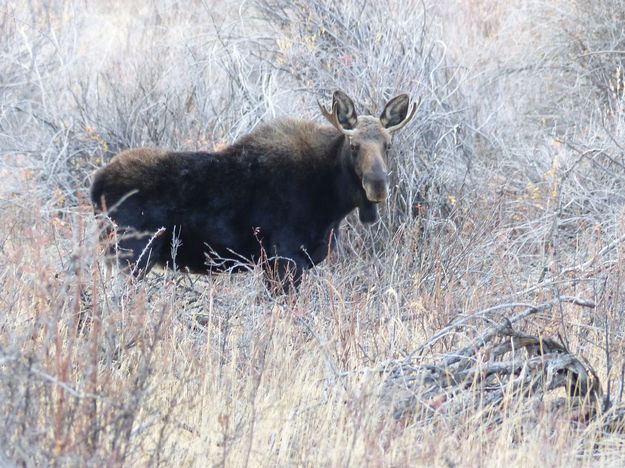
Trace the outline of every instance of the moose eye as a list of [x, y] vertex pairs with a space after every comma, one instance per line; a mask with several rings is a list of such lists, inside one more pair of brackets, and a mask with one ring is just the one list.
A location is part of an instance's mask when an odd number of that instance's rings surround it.
[[359, 145], [352, 143], [351, 145], [350, 143], [350, 148], [352, 152], [357, 152], [359, 149]]
[[390, 149], [392, 146], [390, 142], [386, 142], [384, 146], [386, 151], [390, 150]]

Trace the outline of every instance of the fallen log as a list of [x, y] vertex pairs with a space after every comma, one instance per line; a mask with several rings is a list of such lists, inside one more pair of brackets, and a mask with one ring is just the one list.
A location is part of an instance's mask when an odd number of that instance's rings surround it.
[[[554, 410], [566, 406], [584, 418], [592, 418], [600, 412], [604, 403], [604, 396], [600, 381], [592, 367], [571, 353], [562, 342], [555, 339], [522, 333], [512, 326], [536, 313], [548, 310], [558, 303], [569, 302], [585, 307], [594, 307], [594, 302], [565, 296], [541, 305], [515, 304], [502, 305], [459, 318], [421, 345], [406, 358], [389, 364], [383, 371], [386, 375], [381, 394], [384, 405], [390, 408], [396, 420], [426, 421], [436, 413], [458, 414], [479, 408], [492, 416], [498, 414], [507, 402], [528, 399], [551, 404]], [[428, 362], [424, 362], [423, 352], [443, 337], [460, 331], [474, 318], [485, 319], [492, 324], [464, 347], [437, 355]], [[496, 320], [492, 318], [492, 312], [506, 309], [524, 307], [523, 311], [509, 317], [501, 316]]]

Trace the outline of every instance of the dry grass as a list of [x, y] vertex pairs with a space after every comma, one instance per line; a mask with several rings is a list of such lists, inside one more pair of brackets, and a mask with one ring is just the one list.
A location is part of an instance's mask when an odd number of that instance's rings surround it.
[[[227, 2], [162, 0], [145, 7], [116, 2], [57, 0], [49, 2], [6, 2], [0, 9], [0, 205], [0, 465], [260, 466], [622, 466], [625, 456], [619, 412], [624, 392], [625, 292], [623, 207], [625, 203], [625, 86], [622, 81], [624, 1], [550, 2], [541, 0], [441, 2], [260, 0], [233, 5]], [[395, 189], [379, 224], [367, 229], [351, 216], [345, 224], [339, 253], [306, 276], [298, 297], [268, 300], [259, 273], [199, 279], [167, 271], [153, 273], [143, 282], [105, 278], [96, 225], [86, 195], [91, 173], [120, 149], [141, 145], [210, 150], [244, 133], [258, 123], [281, 114], [320, 119], [315, 99], [328, 99], [333, 88], [343, 88], [363, 111], [377, 112], [387, 97], [406, 91], [423, 101], [415, 120], [394, 142]], [[482, 332], [529, 307], [540, 310], [514, 325], [524, 333], [556, 338], [598, 375], [605, 398], [590, 415], [565, 404], [552, 409], [560, 395], [530, 396], [501, 387], [502, 400], [494, 407], [485, 403], [487, 392], [478, 379], [466, 383], [451, 412], [437, 399], [424, 402], [431, 412], [398, 414], [389, 402], [389, 374], [400, 365], [430, 365], [471, 344], [480, 350]], [[475, 352], [475, 363], [489, 362], [486, 349]], [[575, 297], [595, 307], [586, 307], [561, 297]], [[403, 386], [413, 396], [422, 390]]]

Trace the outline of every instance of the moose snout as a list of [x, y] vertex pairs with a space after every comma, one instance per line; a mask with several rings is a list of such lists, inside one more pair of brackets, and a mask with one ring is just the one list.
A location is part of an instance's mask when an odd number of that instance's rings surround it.
[[368, 200], [372, 202], [381, 202], [387, 199], [388, 193], [388, 176], [383, 173], [374, 173], [372, 174], [365, 174], [362, 179], [362, 184]]

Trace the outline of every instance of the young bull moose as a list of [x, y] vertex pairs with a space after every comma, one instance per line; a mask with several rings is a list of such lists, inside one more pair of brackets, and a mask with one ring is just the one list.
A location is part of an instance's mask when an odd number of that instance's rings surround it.
[[[251, 262], [261, 262], [273, 291], [281, 291], [287, 283], [297, 287], [303, 271], [325, 259], [342, 219], [357, 206], [362, 223], [371, 223], [377, 220], [377, 205], [388, 197], [389, 183], [385, 159], [393, 133], [403, 127], [413, 116], [417, 107], [414, 102], [409, 109], [409, 98], [405, 93], [389, 100], [379, 118], [357, 115], [352, 100], [341, 91], [335, 91], [330, 113], [319, 103], [323, 115], [333, 126], [322, 125], [311, 121], [283, 119], [263, 125], [225, 149], [216, 153], [194, 152], [167, 152], [155, 149], [141, 148], [121, 152], [95, 174], [91, 190], [91, 198], [97, 212], [104, 213], [118, 226], [118, 249], [125, 253], [129, 268], [135, 273], [146, 274], [155, 264], [164, 265], [175, 263], [178, 267], [194, 273], [240, 270]], [[175, 240], [178, 249], [171, 249]]]

